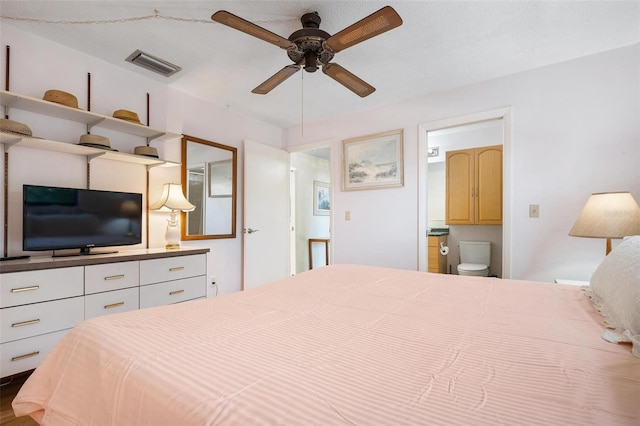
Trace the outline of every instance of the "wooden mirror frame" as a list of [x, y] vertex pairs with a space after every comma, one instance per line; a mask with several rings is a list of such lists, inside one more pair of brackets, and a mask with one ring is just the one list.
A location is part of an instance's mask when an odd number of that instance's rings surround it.
[[187, 196], [188, 192], [188, 166], [187, 149], [188, 143], [195, 143], [210, 146], [210, 147], [230, 151], [232, 155], [232, 181], [231, 224], [231, 232], [226, 234], [209, 234], [187, 235], [187, 213], [182, 212], [180, 224], [181, 230], [181, 240], [198, 240], [213, 239], [236, 238], [236, 223], [237, 189], [237, 148], [225, 145], [188, 135], [183, 135], [181, 146], [181, 173], [183, 193]]

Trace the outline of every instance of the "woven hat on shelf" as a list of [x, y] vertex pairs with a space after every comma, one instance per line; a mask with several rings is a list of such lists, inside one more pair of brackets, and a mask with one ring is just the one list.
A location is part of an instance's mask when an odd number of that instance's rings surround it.
[[32, 132], [30, 128], [26, 125], [22, 123], [15, 121], [7, 119], [0, 119], [0, 132], [16, 134], [26, 136], [32, 136]]
[[70, 107], [74, 108], [78, 108], [78, 102], [77, 97], [69, 93], [58, 90], [52, 89], [46, 91], [43, 97], [43, 101], [44, 100], [64, 105]]
[[130, 111], [122, 109], [121, 110], [117, 110], [113, 113], [113, 117], [134, 123], [139, 124], [141, 124], [137, 113]]
[[109, 139], [103, 136], [91, 134], [85, 134], [81, 136], [78, 144], [81, 145], [96, 148], [109, 150], [116, 151], [116, 150], [111, 148]]
[[148, 146], [138, 146], [134, 148], [134, 154], [139, 155], [141, 155], [154, 158], [159, 158], [157, 148]]

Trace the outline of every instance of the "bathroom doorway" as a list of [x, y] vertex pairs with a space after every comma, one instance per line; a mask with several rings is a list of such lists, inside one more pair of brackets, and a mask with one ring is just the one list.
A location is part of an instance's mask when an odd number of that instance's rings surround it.
[[[492, 247], [490, 274], [505, 278], [510, 277], [510, 169], [511, 130], [511, 116], [510, 107], [461, 117], [420, 124], [419, 138], [419, 229], [418, 242], [419, 270], [427, 271], [427, 237], [429, 229], [446, 229], [448, 236], [447, 272], [456, 272], [459, 257], [457, 242], [466, 240], [477, 241], [491, 241]], [[502, 225], [446, 225], [444, 216], [445, 190], [445, 160], [447, 151], [495, 145], [502, 144], [503, 148]]]
[[450, 224], [445, 220], [446, 188], [446, 158], [448, 152], [463, 150], [472, 150], [489, 146], [503, 145], [503, 120], [500, 118], [435, 130], [427, 132], [427, 229], [428, 235], [447, 235], [448, 252], [447, 257], [447, 273], [458, 274], [456, 269], [460, 259], [458, 245], [460, 241], [485, 241], [490, 243], [491, 259], [489, 266], [489, 275], [502, 277], [502, 225]]

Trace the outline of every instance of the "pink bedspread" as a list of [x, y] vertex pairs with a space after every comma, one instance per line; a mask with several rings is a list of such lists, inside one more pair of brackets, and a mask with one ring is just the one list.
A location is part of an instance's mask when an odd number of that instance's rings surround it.
[[640, 424], [640, 359], [631, 356], [629, 345], [615, 345], [602, 340], [602, 320], [577, 286], [421, 273], [364, 266], [336, 265], [317, 269], [259, 288], [222, 297], [95, 318], [76, 326], [32, 375], [12, 404], [18, 415], [30, 414], [41, 423], [53, 425], [245, 425], [254, 424], [309, 425], [636, 425]]

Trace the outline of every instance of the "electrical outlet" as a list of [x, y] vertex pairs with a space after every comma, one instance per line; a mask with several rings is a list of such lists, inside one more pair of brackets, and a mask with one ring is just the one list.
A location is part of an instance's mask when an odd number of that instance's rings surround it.
[[351, 212], [349, 211], [345, 211], [345, 221], [350, 221], [351, 219]]
[[532, 218], [539, 218], [539, 205], [537, 204], [530, 204], [529, 207], [529, 217]]
[[215, 285], [217, 281], [217, 277], [213, 275], [211, 276], [210, 277], [210, 283], [211, 285]]

